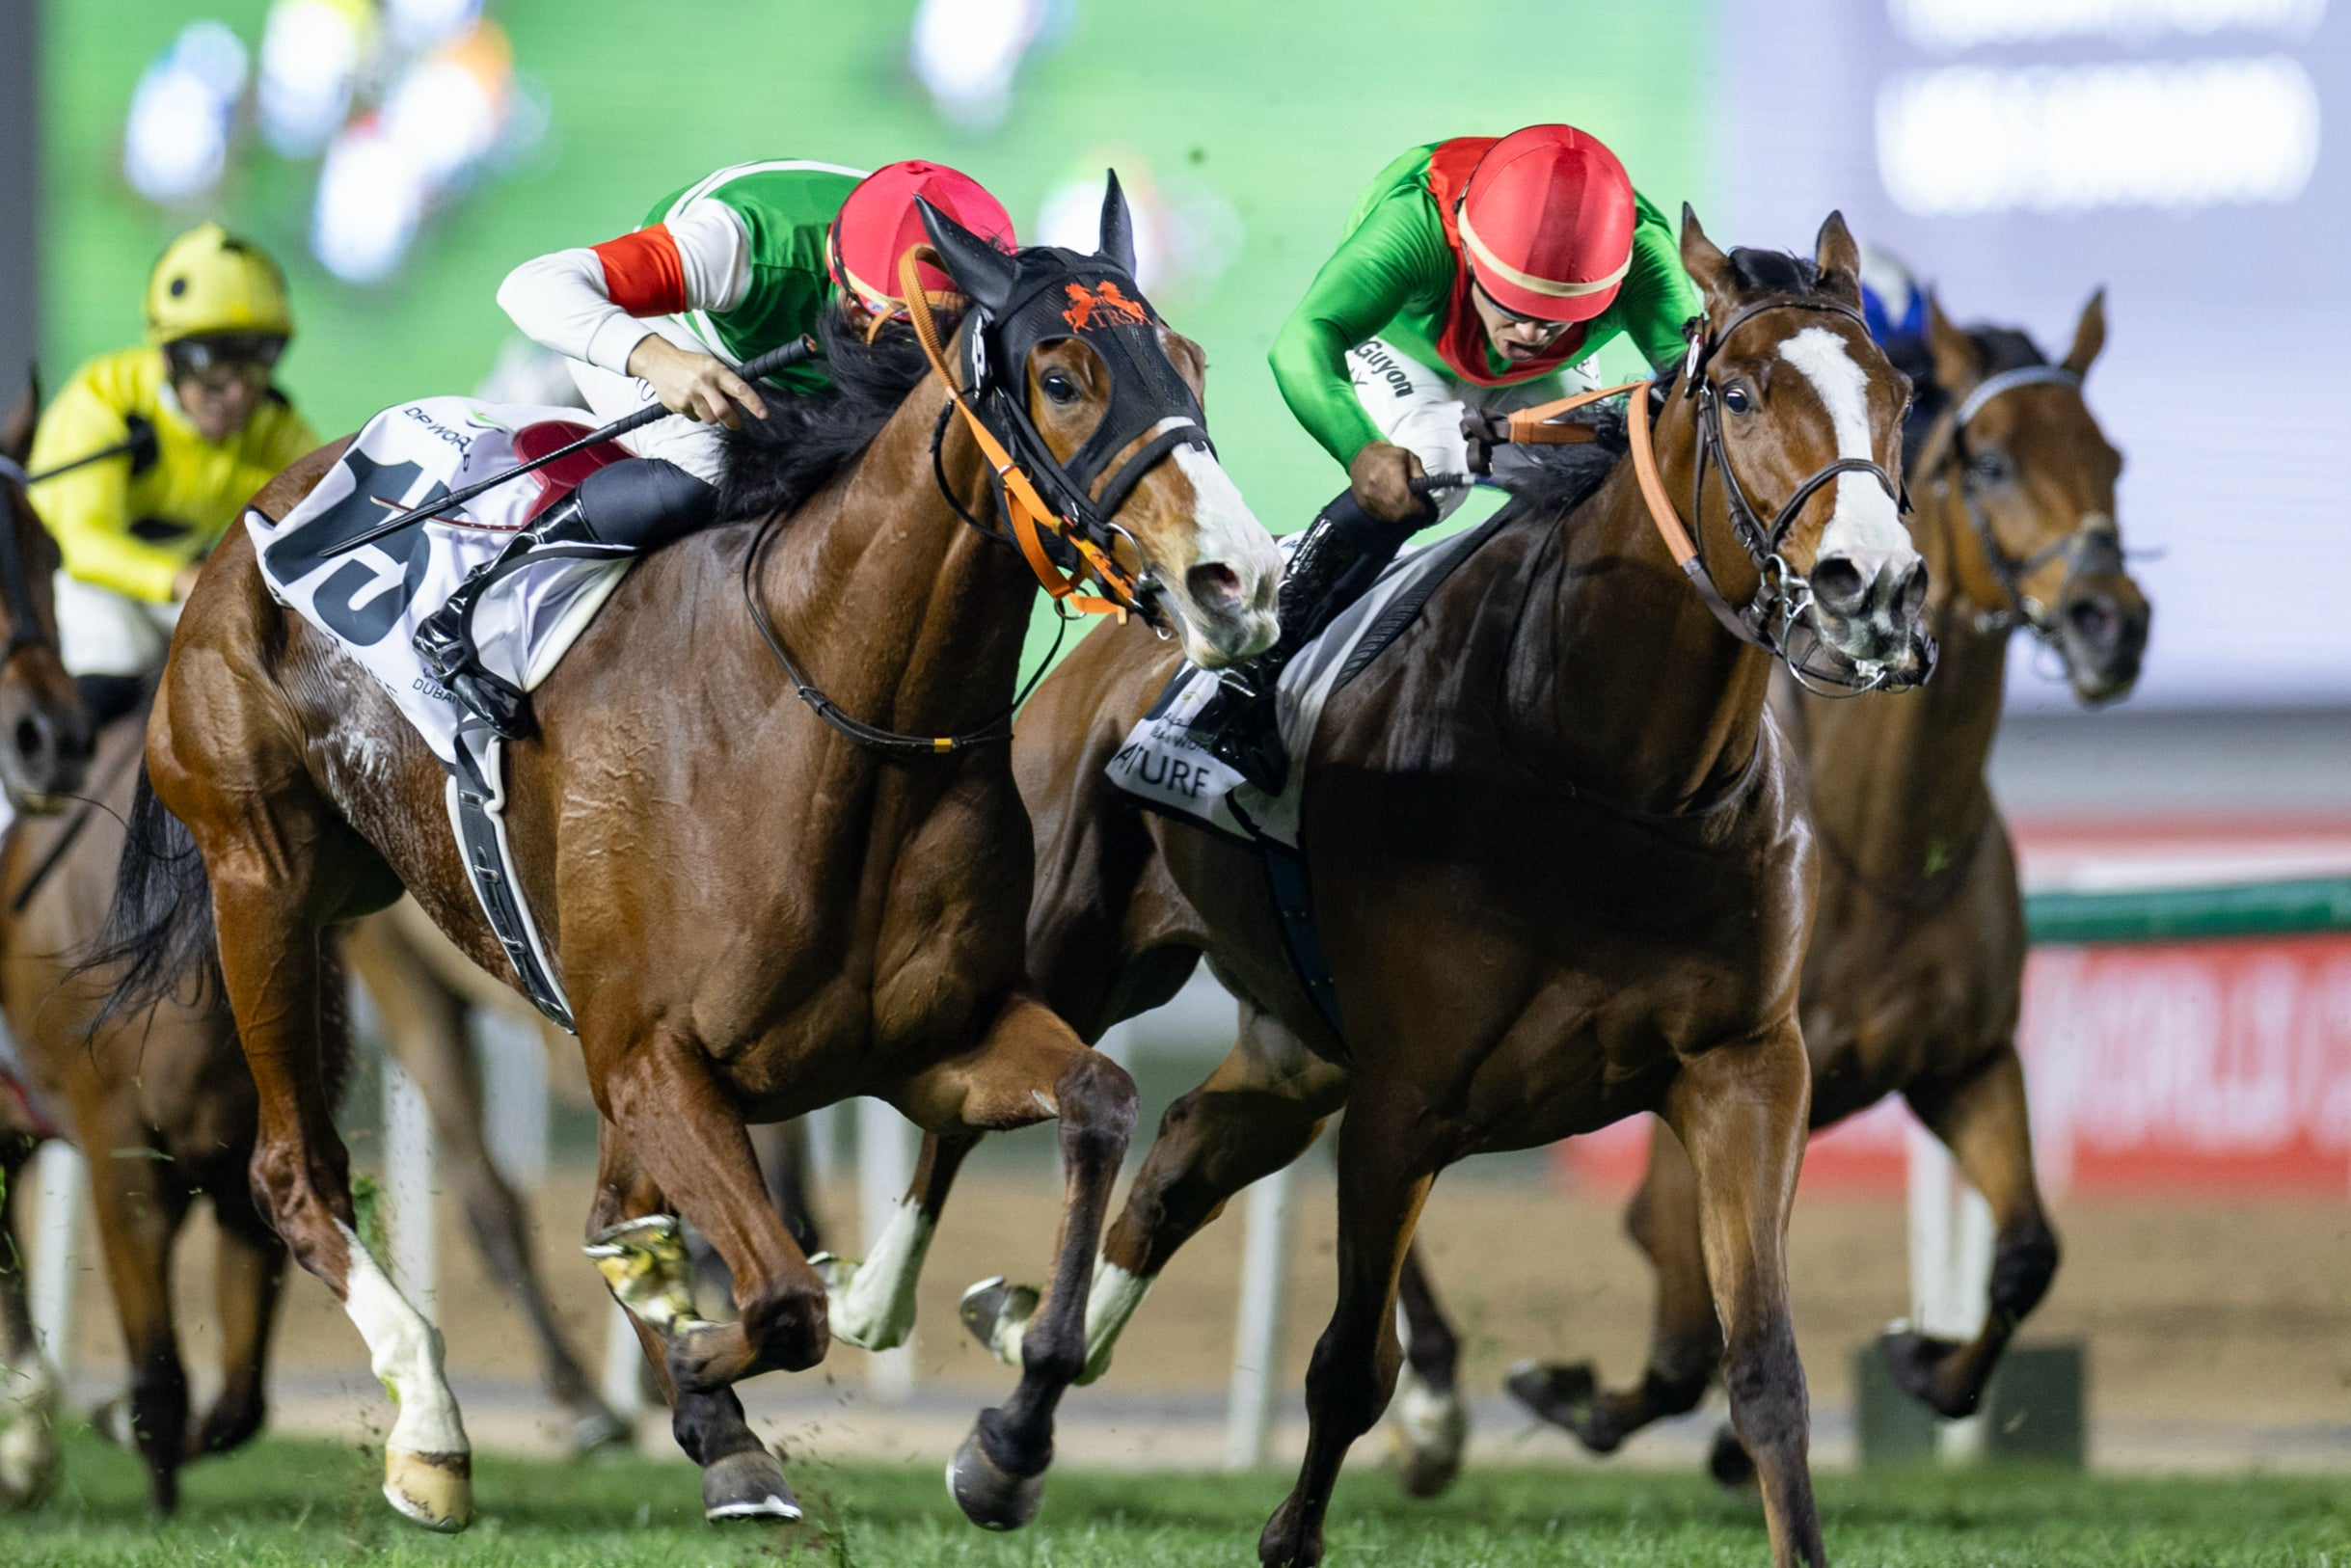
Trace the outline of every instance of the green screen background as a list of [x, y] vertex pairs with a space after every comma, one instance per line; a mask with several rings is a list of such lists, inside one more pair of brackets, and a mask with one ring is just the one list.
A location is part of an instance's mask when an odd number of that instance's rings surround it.
[[119, 172], [122, 121], [138, 75], [192, 16], [218, 16], [257, 45], [267, 0], [48, 0], [44, 14], [43, 353], [54, 371], [136, 339], [144, 276], [166, 239], [191, 222], [214, 216], [270, 245], [288, 266], [301, 330], [280, 379], [324, 435], [353, 428], [377, 409], [416, 395], [471, 391], [510, 331], [493, 297], [504, 271], [530, 256], [628, 230], [656, 198], [727, 162], [797, 155], [866, 166], [915, 154], [961, 165], [999, 194], [1025, 229], [1050, 185], [1131, 148], [1162, 173], [1187, 168], [1219, 187], [1244, 225], [1239, 257], [1208, 290], [1160, 300], [1172, 322], [1206, 346], [1210, 422], [1225, 461], [1262, 520], [1278, 534], [1301, 527], [1344, 479], [1285, 411], [1264, 362], [1271, 337], [1329, 251], [1358, 189], [1395, 152], [1418, 142], [1564, 119], [1601, 134], [1668, 212], [1685, 197], [1706, 207], [1702, 0], [1497, 0], [1446, 5], [1409, 0], [1078, 0], [1066, 37], [1023, 65], [1012, 116], [990, 134], [963, 134], [940, 121], [904, 65], [912, 0], [826, 5], [781, 0], [492, 0], [488, 12], [511, 35], [518, 68], [542, 86], [553, 113], [549, 138], [519, 171], [490, 176], [460, 203], [430, 218], [398, 278], [369, 288], [341, 284], [309, 259], [305, 240], [316, 168], [250, 149], [206, 207], [165, 214], [131, 193]]

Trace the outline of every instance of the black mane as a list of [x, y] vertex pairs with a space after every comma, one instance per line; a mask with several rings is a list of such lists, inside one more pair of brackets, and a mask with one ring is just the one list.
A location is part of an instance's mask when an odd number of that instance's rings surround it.
[[719, 483], [718, 517], [732, 520], [791, 511], [805, 501], [870, 444], [931, 369], [911, 328], [894, 323], [868, 343], [837, 309], [824, 311], [817, 330], [832, 387], [814, 392], [797, 393], [762, 388], [769, 418], [723, 434], [724, 468]]

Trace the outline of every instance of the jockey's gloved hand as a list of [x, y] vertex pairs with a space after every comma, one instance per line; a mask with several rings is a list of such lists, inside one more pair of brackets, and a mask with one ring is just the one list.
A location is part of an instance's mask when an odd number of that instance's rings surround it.
[[1426, 502], [1412, 493], [1411, 481], [1425, 474], [1419, 458], [1405, 448], [1384, 442], [1373, 442], [1359, 450], [1350, 465], [1350, 490], [1356, 501], [1368, 516], [1385, 523], [1400, 523], [1420, 516], [1426, 509]]

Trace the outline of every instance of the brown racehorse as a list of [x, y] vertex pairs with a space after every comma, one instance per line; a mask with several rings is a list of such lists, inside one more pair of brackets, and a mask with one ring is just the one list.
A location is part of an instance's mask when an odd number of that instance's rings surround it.
[[[1751, 507], [1795, 509], [1779, 549], [1791, 581], [1810, 577], [1814, 607], [1799, 612], [1836, 662], [1924, 673], [1914, 630], [1925, 572], [1899, 525], [1891, 476], [1906, 388], [1859, 322], [1856, 250], [1840, 218], [1824, 225], [1813, 259], [1716, 248], [1686, 211], [1681, 258], [1704, 294], [1707, 319], [1684, 379], [1662, 391], [1653, 446], [1662, 481], [1653, 512], [1634, 460], [1617, 461], [1581, 504], [1525, 491], [1500, 528], [1434, 592], [1414, 627], [1331, 701], [1306, 758], [1302, 839], [1345, 1038], [1328, 1027], [1287, 961], [1265, 875], [1252, 852], [1115, 798], [1102, 769], [1170, 678], [1174, 658], [1130, 630], [1093, 636], [1044, 684], [1024, 716], [1014, 760], [1038, 830], [1030, 966], [1053, 1004], [1089, 1035], [1170, 996], [1202, 951], [1243, 1006], [1239, 1043], [1205, 1084], [1172, 1106], [1104, 1249], [1089, 1321], [1090, 1373], [1169, 1257], [1240, 1188], [1295, 1157], [1340, 1107], [1338, 1299], [1306, 1379], [1311, 1433], [1302, 1475], [1258, 1542], [1266, 1564], [1316, 1563], [1332, 1484], [1348, 1446], [1379, 1418], [1397, 1377], [1393, 1288], [1414, 1223], [1437, 1172], [1470, 1153], [1540, 1145], [1654, 1109], [1693, 1148], [1714, 1303], [1726, 1326], [1734, 1418], [1759, 1463], [1775, 1557], [1823, 1560], [1807, 1462], [1808, 1409], [1788, 1311], [1783, 1237], [1806, 1128], [1809, 1083], [1796, 986], [1813, 894], [1812, 850], [1766, 697], [1773, 658], [1727, 632], [1662, 542], [1667, 526], [1698, 534], [1713, 582], [1737, 605], [1764, 580], [1725, 503], [1725, 465]], [[1672, 521], [1673, 499], [1692, 496], [1702, 446], [1724, 455], [1695, 514]], [[1021, 1324], [1012, 1309], [973, 1326], [1001, 1346]]]
[[[1170, 625], [1193, 658], [1224, 665], [1271, 642], [1278, 554], [1209, 451], [1192, 442], [1203, 358], [1138, 302], [1128, 215], [1113, 185], [1095, 257], [1040, 247], [1008, 257], [948, 223], [932, 236], [973, 309], [953, 342], [980, 400], [966, 420], [902, 332], [862, 346], [829, 325], [838, 397], [815, 406], [771, 466], [778, 526], [721, 526], [638, 563], [537, 694], [545, 733], [508, 750], [506, 820], [522, 880], [568, 990], [602, 1123], [594, 1252], [676, 1395], [673, 1430], [698, 1464], [712, 1517], [797, 1516], [780, 1467], [747, 1427], [731, 1385], [764, 1370], [813, 1366], [827, 1348], [826, 1290], [764, 1191], [744, 1128], [864, 1094], [883, 1097], [958, 1151], [985, 1132], [1059, 1117], [1068, 1187], [1056, 1268], [1067, 1299], [1032, 1338], [1017, 1392], [983, 1417], [954, 1465], [959, 1500], [977, 1520], [1017, 1524], [1037, 1507], [1058, 1398], [1082, 1366], [1086, 1276], [1135, 1113], [1133, 1084], [1034, 996], [1022, 959], [1032, 849], [1003, 734], [1036, 586], [1022, 556], [965, 521], [997, 512], [997, 474], [972, 427], [1023, 451], [1022, 467], [1094, 549], [1120, 558], [1137, 608]], [[356, 662], [272, 599], [241, 532], [214, 555], [178, 628], [149, 730], [149, 855], [128, 855], [112, 923], [115, 949], [158, 956], [118, 994], [122, 1003], [213, 941], [262, 1105], [254, 1181], [280, 1234], [344, 1304], [400, 1408], [386, 1449], [387, 1500], [430, 1527], [459, 1528], [472, 1517], [469, 1447], [434, 1334], [354, 1234], [346, 1164], [319, 1074], [320, 931], [392, 903], [403, 886], [478, 964], [503, 966], [447, 827], [441, 766]], [[674, 1214], [711, 1240], [732, 1272], [738, 1322], [698, 1318]], [[282, 516], [335, 461], [330, 447], [272, 482], [257, 503]], [[1135, 305], [1113, 321], [1082, 324], [1059, 297], [1115, 282]], [[974, 743], [885, 751], [858, 723]], [[1093, 435], [1137, 430], [1094, 452], [1101, 489], [1080, 487], [1069, 467]]]
[[[109, 725], [100, 737], [95, 811], [27, 821], [11, 836], [0, 890], [0, 995], [35, 1107], [53, 1108], [56, 1125], [21, 1127], [0, 1156], [0, 1173], [12, 1178], [43, 1136], [65, 1135], [87, 1155], [99, 1239], [130, 1370], [129, 1391], [92, 1415], [98, 1431], [139, 1453], [148, 1470], [150, 1506], [160, 1515], [175, 1511], [182, 1464], [234, 1448], [263, 1424], [268, 1343], [283, 1278], [285, 1247], [254, 1206], [246, 1175], [257, 1122], [257, 1095], [210, 976], [187, 992], [91, 1030], [107, 987], [99, 977], [72, 974], [72, 959], [104, 922], [144, 743], [143, 714]], [[218, 1229], [216, 1284], [223, 1383], [213, 1406], [191, 1427], [188, 1385], [177, 1338], [172, 1276], [173, 1246], [198, 1197], [209, 1198]], [[330, 1013], [323, 1061], [331, 1096], [346, 1056], [338, 1013]], [[55, 855], [21, 912], [14, 906]], [[4, 1238], [12, 1257], [22, 1256], [13, 1230]]]
[[[1784, 727], [1804, 763], [1814, 831], [1824, 852], [1820, 901], [1802, 983], [1803, 1035], [1812, 1064], [1811, 1127], [1821, 1128], [1899, 1092], [1991, 1207], [1997, 1237], [1985, 1327], [1965, 1345], [1897, 1329], [1884, 1341], [1898, 1383], [1946, 1418], [1972, 1414], [2004, 1346], [2047, 1289], [2059, 1257], [2033, 1173], [2024, 1079], [2015, 1047], [2026, 944], [2014, 852], [1985, 776], [2001, 707], [2012, 631], [2022, 626], [2061, 656], [2075, 694], [2086, 704], [2117, 700], [2135, 683], [2148, 631], [2149, 606], [2125, 569], [2115, 508], [2121, 459], [2086, 405], [2080, 383], [2105, 341], [2102, 294], [2084, 308], [2067, 357], [2053, 366], [2023, 333], [2005, 328], [1957, 329], [1933, 308], [1912, 439], [1911, 487], [1923, 501], [1912, 527], [1933, 574], [1930, 611], [1943, 655], [1934, 680], [1921, 696], [1829, 702], [1788, 689], [1775, 693]], [[1692, 1162], [1669, 1128], [1655, 1128], [1648, 1171], [1627, 1215], [1629, 1232], [1659, 1270], [1659, 1291], [1648, 1365], [1637, 1388], [1601, 1391], [1589, 1365], [1523, 1365], [1508, 1384], [1522, 1402], [1605, 1454], [1647, 1422], [1693, 1408], [1721, 1362], [1722, 1339], [1710, 1304]], [[1408, 1273], [1409, 1351], [1417, 1373], [1444, 1403], [1453, 1395], [1453, 1340], [1417, 1266]], [[1460, 1420], [1424, 1418], [1405, 1438], [1415, 1490], [1439, 1489], [1458, 1464]], [[1722, 1443], [1715, 1464], [1726, 1480], [1745, 1474], [1744, 1455]]]
[[[53, 581], [60, 554], [25, 495], [23, 463], [31, 447], [41, 406], [37, 383], [0, 423], [0, 621], [5, 623], [5, 654], [0, 654], [0, 789], [12, 813], [29, 815], [55, 810], [82, 786], [94, 746], [93, 725], [58, 656]], [[0, 1059], [0, 1508], [36, 1499], [53, 1475], [56, 1450], [51, 1422], [59, 1392], [33, 1340], [20, 1251], [5, 1229], [13, 1181], [35, 1145], [30, 1105], [17, 1105], [7, 1064]]]

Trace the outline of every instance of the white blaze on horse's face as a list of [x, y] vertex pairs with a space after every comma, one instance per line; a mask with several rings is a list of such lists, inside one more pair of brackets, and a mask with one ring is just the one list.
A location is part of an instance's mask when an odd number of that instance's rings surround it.
[[[1811, 574], [1817, 623], [1825, 638], [1848, 658], [1878, 663], [1899, 658], [1906, 648], [1924, 590], [1924, 565], [1900, 516], [1896, 500], [1870, 473], [1847, 471], [1832, 480], [1834, 510], [1821, 536]], [[1777, 353], [1806, 377], [1829, 416], [1838, 457], [1875, 461], [1868, 377], [1840, 333], [1810, 325], [1781, 342]]]
[[1165, 574], [1158, 587], [1172, 608], [1186, 657], [1201, 667], [1222, 668], [1255, 656], [1272, 644], [1278, 633], [1274, 605], [1284, 563], [1278, 549], [1212, 451], [1178, 446], [1171, 454], [1177, 476], [1191, 489], [1190, 513], [1194, 535], [1193, 560], [1183, 571]]

